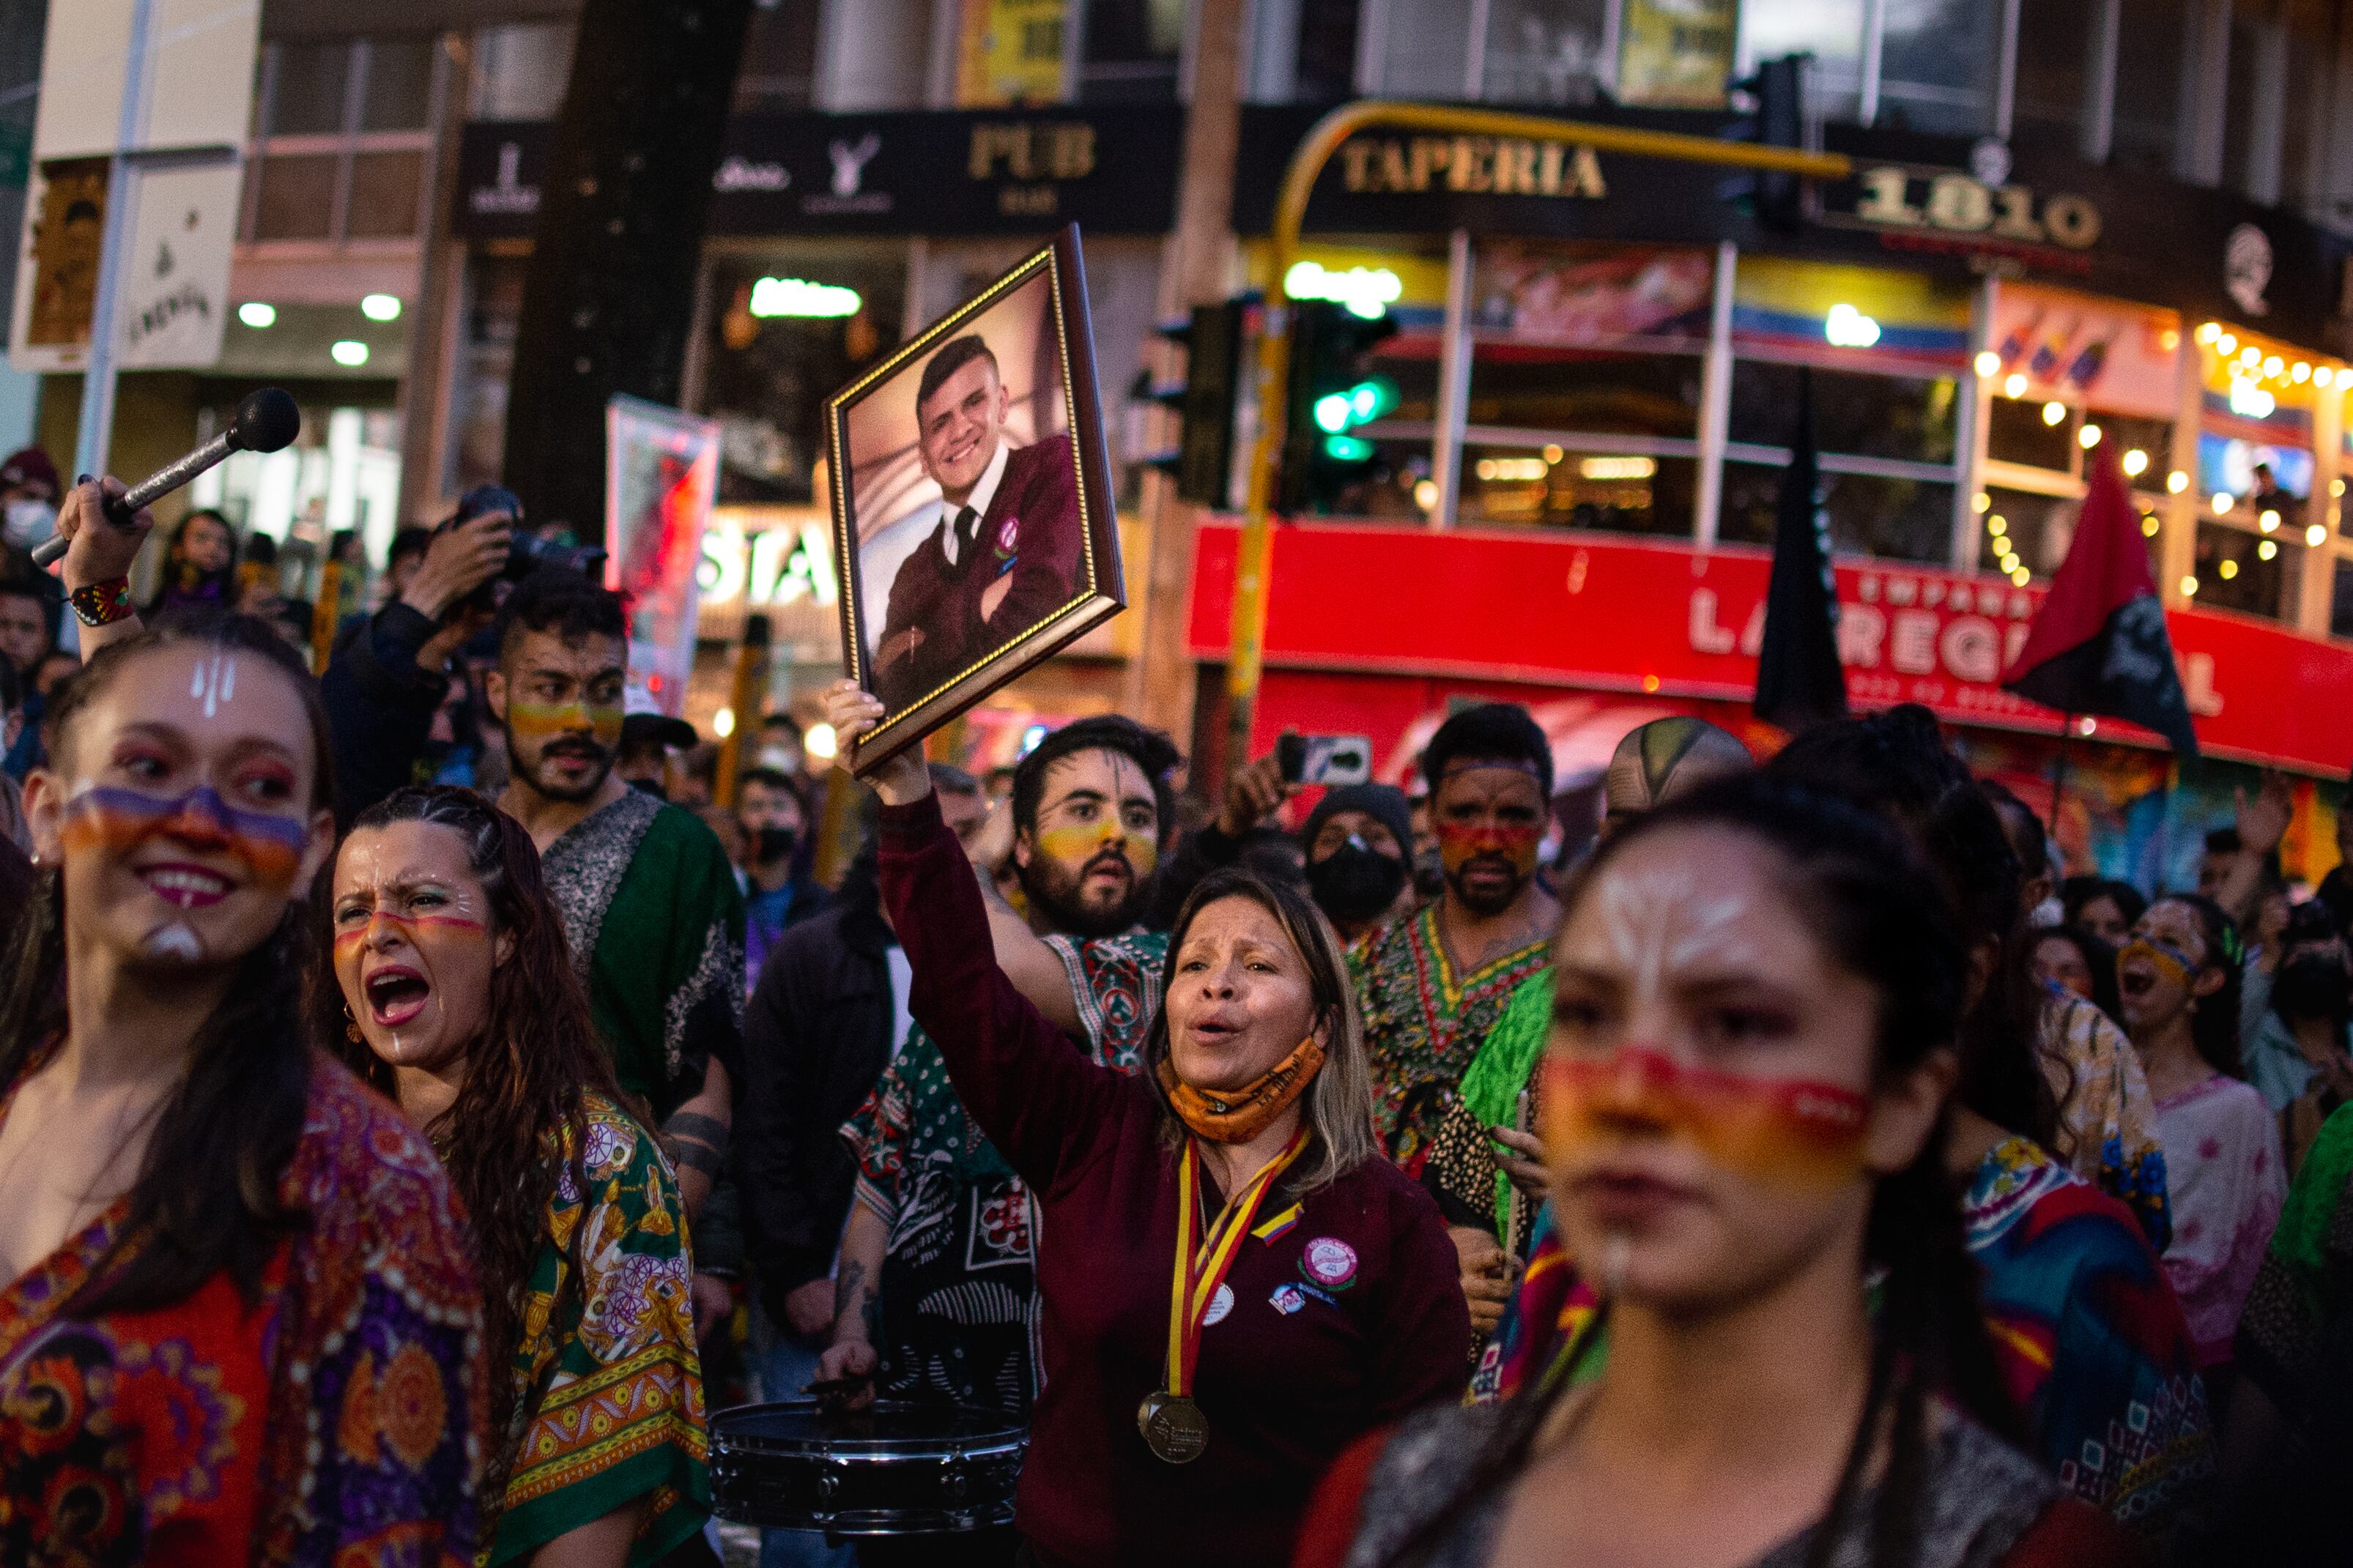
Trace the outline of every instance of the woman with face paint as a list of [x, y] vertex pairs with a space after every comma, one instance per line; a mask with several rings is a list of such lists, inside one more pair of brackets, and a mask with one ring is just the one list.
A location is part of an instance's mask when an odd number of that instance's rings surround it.
[[172, 534], [157, 594], [142, 608], [142, 616], [151, 621], [166, 612], [187, 609], [237, 609], [237, 552], [236, 536], [221, 513], [207, 508], [187, 512]]
[[2186, 1312], [2216, 1405], [2226, 1405], [2232, 1337], [2285, 1196], [2285, 1174], [2277, 1126], [2261, 1094], [2242, 1079], [2239, 1044], [2242, 952], [2234, 925], [2218, 905], [2196, 894], [2179, 894], [2158, 900], [2143, 913], [2117, 960], [2124, 1021], [2146, 1067], [2166, 1154], [2175, 1227], [2163, 1264]]
[[[1043, 1215], [1037, 1261], [1046, 1366], [1015, 1521], [1042, 1564], [1271, 1565], [1285, 1561], [1313, 1479], [1326, 1458], [1364, 1432], [1422, 1405], [1459, 1397], [1470, 1332], [1450, 1241], [1432, 1201], [1378, 1154], [1366, 1051], [1336, 940], [1302, 893], [1243, 869], [1214, 872], [1188, 897], [1171, 929], [1164, 999], [1135, 1076], [1096, 1065], [1021, 996], [998, 965], [976, 877], [939, 812], [920, 753], [910, 752], [878, 770], [881, 885], [890, 918], [912, 967], [911, 1013], [939, 1047], [968, 1113], [1035, 1194]], [[881, 716], [881, 705], [845, 681], [828, 692], [828, 714], [844, 751]]]
[[432, 786], [402, 788], [359, 816], [337, 855], [328, 910], [335, 982], [315, 994], [321, 1034], [343, 1037], [350, 1064], [396, 1100], [441, 1156], [472, 1221], [483, 1285], [483, 1336], [494, 1373], [488, 1472], [490, 1565], [547, 1555], [571, 1568], [650, 1563], [700, 1531], [709, 1507], [706, 1444], [683, 1214], [672, 1173], [651, 1135], [622, 1108], [531, 839], [521, 825], [468, 790]]
[[340, 1065], [309, 1049], [300, 1003], [309, 952], [300, 906], [332, 843], [325, 723], [300, 658], [262, 623], [237, 617], [180, 621], [110, 644], [60, 692], [53, 763], [29, 775], [26, 799], [42, 871], [31, 939], [0, 984], [0, 1561], [10, 1563], [469, 1563], [480, 1528], [474, 1463], [485, 1409], [476, 1278], [448, 1183], [427, 1143]]
[[1606, 1365], [1573, 1356], [1504, 1405], [1431, 1411], [1344, 1456], [1309, 1513], [1295, 1562], [1310, 1565], [1679, 1563], [1732, 1565], [2105, 1563], [2130, 1560], [2116, 1529], [2001, 1440], [2015, 1426], [1974, 1307], [1973, 1272], [1942, 1165], [1940, 1130], [1962, 994], [1963, 963], [1939, 888], [1887, 827], [1853, 808], [1757, 779], [1734, 779], [1644, 817], [1609, 840], [1571, 889], [1553, 956], [1556, 1000], [1542, 1082], [1555, 1209], [1570, 1255], [1588, 1262], [1609, 1340]]

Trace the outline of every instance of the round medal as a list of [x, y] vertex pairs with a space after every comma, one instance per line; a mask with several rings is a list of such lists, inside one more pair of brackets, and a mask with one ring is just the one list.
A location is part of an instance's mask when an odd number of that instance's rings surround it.
[[1137, 1414], [1138, 1428], [1154, 1455], [1165, 1462], [1178, 1466], [1193, 1461], [1205, 1450], [1208, 1437], [1208, 1426], [1198, 1405], [1190, 1397], [1156, 1390], [1143, 1401]]
[[1213, 1295], [1202, 1319], [1204, 1326], [1215, 1325], [1224, 1320], [1231, 1311], [1235, 1304], [1235, 1296], [1229, 1285], [1220, 1282]]
[[1350, 1245], [1339, 1238], [1326, 1237], [1311, 1239], [1303, 1248], [1300, 1265], [1302, 1271], [1310, 1281], [1328, 1290], [1343, 1290], [1355, 1279], [1358, 1264], [1357, 1255]]

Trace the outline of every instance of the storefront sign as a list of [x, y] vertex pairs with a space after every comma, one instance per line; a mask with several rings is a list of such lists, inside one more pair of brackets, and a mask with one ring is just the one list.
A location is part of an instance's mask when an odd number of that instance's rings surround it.
[[1987, 342], [1996, 389], [2002, 395], [2034, 401], [2063, 400], [2104, 412], [2170, 421], [2179, 400], [2178, 361], [2183, 333], [2175, 313], [2069, 291], [2005, 281], [1997, 284]]
[[[1171, 226], [1184, 121], [1176, 106], [1149, 106], [1108, 112], [1079, 108], [738, 117], [728, 127], [725, 153], [714, 174], [709, 228], [712, 235], [844, 234], [1029, 235], [1075, 220], [1092, 234], [1164, 233]], [[533, 233], [554, 130], [552, 122], [483, 122], [464, 129], [453, 229], [472, 240], [528, 237]]]
[[1970, 174], [1887, 163], [1860, 169], [1852, 184], [1833, 187], [1824, 197], [1824, 222], [1936, 236], [1954, 244], [1978, 244], [1996, 251], [2085, 251], [2098, 242], [2102, 228], [2101, 212], [2084, 197], [2065, 193], [2042, 193], [2020, 184], [1989, 184]]
[[[1746, 178], [1722, 167], [1607, 153], [1572, 142], [1368, 130], [1348, 139], [1328, 161], [1311, 195], [1303, 227], [1320, 233], [1442, 232], [1460, 226], [1476, 234], [1704, 242], [1746, 234], [1746, 217], [1725, 199], [1728, 188]], [[1318, 113], [1313, 107], [1245, 105], [1232, 209], [1238, 233], [1266, 233], [1288, 162]], [[1729, 122], [1724, 115], [1677, 114], [1598, 107], [1572, 111], [1566, 118], [1716, 134]]]
[[[1744, 700], [1753, 692], [1770, 557], [1765, 550], [1641, 544], [1576, 534], [1518, 535], [1359, 524], [1285, 527], [1275, 534], [1265, 648], [1268, 667], [1417, 675]], [[1852, 700], [1865, 710], [1917, 701], [1952, 721], [2054, 734], [2061, 717], [2001, 689], [1999, 672], [2021, 643], [2042, 593], [1996, 577], [1889, 563], [1842, 562], [1837, 567], [1841, 647]], [[2229, 615], [2176, 611], [2168, 620], [2202, 747], [2216, 752], [2341, 775], [2346, 761], [2340, 693], [2353, 688], [2353, 650]], [[1202, 529], [1197, 551], [1188, 642], [1196, 658], [1224, 657], [1238, 530], [1222, 524]], [[2144, 731], [2102, 720], [2100, 738], [2161, 744]]]

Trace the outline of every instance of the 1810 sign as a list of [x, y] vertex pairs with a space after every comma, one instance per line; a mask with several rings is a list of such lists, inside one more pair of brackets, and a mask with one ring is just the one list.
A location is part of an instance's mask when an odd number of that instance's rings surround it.
[[1856, 219], [1883, 226], [1989, 236], [2031, 244], [2050, 244], [2074, 250], [2088, 249], [2098, 241], [2102, 226], [2098, 209], [2082, 197], [2064, 194], [2039, 199], [2031, 188], [2015, 184], [1990, 185], [1958, 171], [1920, 175], [1900, 165], [1886, 165], [1862, 169], [1856, 177], [1861, 191], [1853, 211]]

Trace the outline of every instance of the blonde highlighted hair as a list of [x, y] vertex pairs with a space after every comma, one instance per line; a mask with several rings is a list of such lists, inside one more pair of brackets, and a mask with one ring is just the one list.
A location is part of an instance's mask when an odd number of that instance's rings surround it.
[[1201, 910], [1228, 898], [1245, 898], [1268, 912], [1282, 929], [1307, 973], [1315, 1023], [1329, 1025], [1324, 1063], [1303, 1094], [1304, 1118], [1314, 1135], [1293, 1180], [1302, 1194], [1325, 1186], [1382, 1154], [1374, 1130], [1372, 1075], [1360, 1013], [1338, 937], [1322, 913], [1302, 891], [1244, 868], [1224, 868], [1208, 875], [1186, 900], [1171, 926], [1163, 977], [1162, 998], [1144, 1047], [1143, 1077], [1163, 1109], [1164, 1141], [1175, 1148], [1185, 1132], [1160, 1081], [1159, 1066], [1171, 1053], [1166, 999], [1187, 932]]

